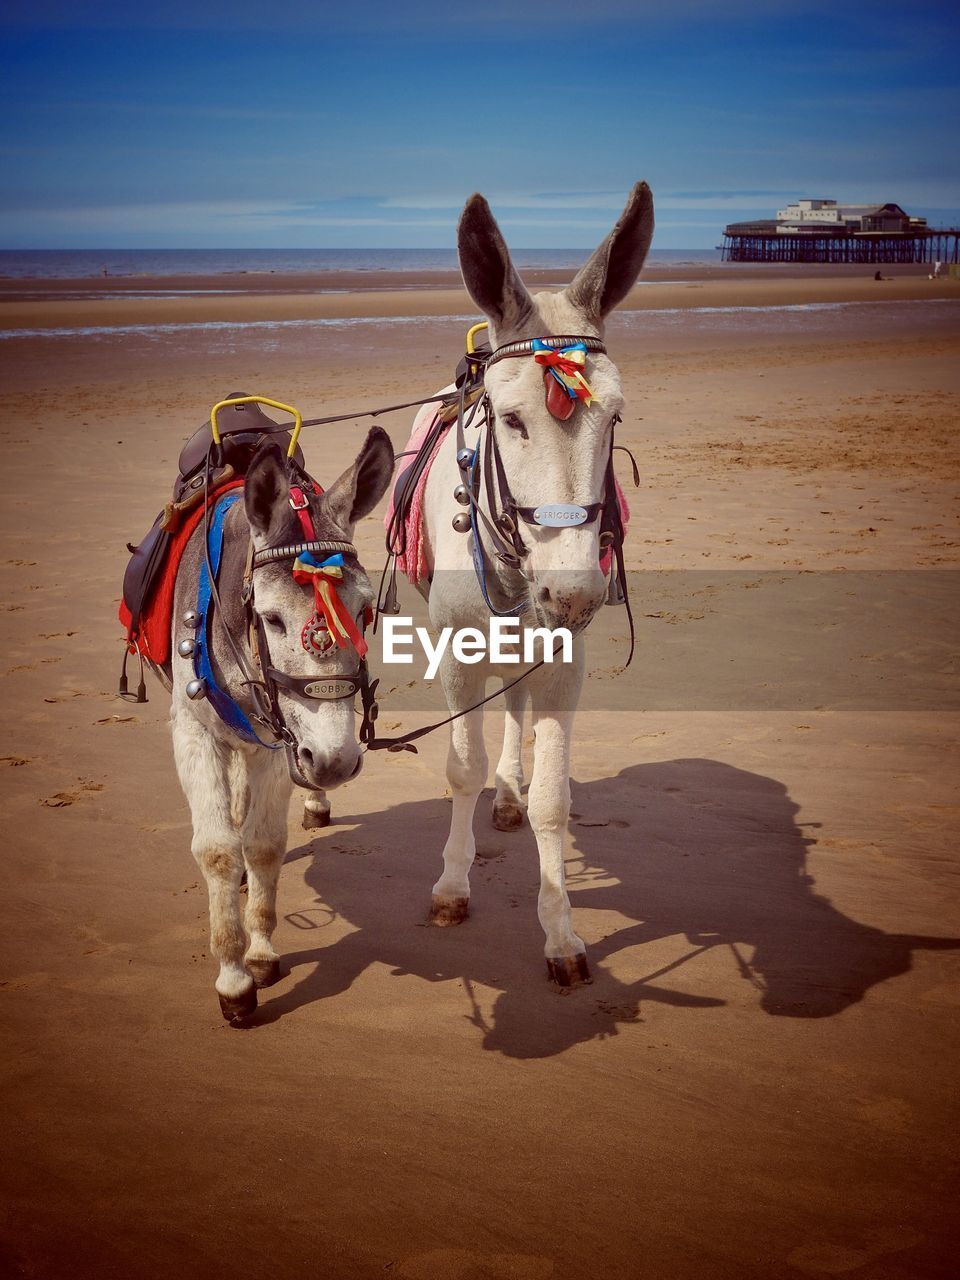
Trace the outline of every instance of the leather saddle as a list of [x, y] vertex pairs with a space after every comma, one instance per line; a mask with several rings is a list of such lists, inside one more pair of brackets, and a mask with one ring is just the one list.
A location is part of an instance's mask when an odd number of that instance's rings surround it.
[[[249, 403], [223, 409], [217, 417], [222, 443], [222, 465], [232, 467], [234, 476], [242, 476], [266, 436], [274, 437], [285, 453], [289, 445], [290, 436], [285, 424], [280, 424], [268, 417], [259, 404]], [[211, 441], [209, 421], [197, 429], [182, 448], [178, 462], [178, 475], [174, 490], [174, 500], [180, 500], [191, 489], [191, 482], [200, 481], [194, 487], [202, 487], [204, 467]], [[305, 460], [298, 446], [294, 456], [301, 468]], [[233, 391], [224, 399], [239, 399], [247, 393]], [[218, 474], [211, 476], [211, 482], [224, 483]]]
[[[150, 529], [137, 546], [127, 544], [131, 554], [123, 579], [123, 601], [129, 617], [128, 633], [132, 638], [138, 634], [141, 619], [164, 568], [171, 540], [184, 515], [202, 503], [205, 489], [206, 466], [211, 440], [210, 425], [208, 421], [196, 430], [181, 450], [172, 499], [159, 514]], [[286, 425], [271, 419], [257, 403], [249, 403], [222, 409], [217, 419], [221, 438], [221, 462], [209, 474], [209, 491], [245, 474], [257, 450], [266, 438], [275, 439], [285, 454], [291, 438]], [[305, 460], [298, 446], [293, 456], [302, 469]], [[241, 398], [248, 393], [232, 391], [225, 399]]]

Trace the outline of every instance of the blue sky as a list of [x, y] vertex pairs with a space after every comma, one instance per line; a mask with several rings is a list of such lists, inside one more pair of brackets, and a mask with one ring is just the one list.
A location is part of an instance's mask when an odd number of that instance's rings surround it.
[[645, 177], [655, 189], [658, 249], [712, 246], [728, 221], [766, 215], [797, 195], [828, 196], [846, 201], [893, 200], [939, 224], [960, 221], [956, 126], [960, 113], [957, 6], [922, 0], [851, 5], [833, 1], [584, 0], [522, 5], [514, 0], [349, 3], [160, 0], [140, 15], [125, 1], [7, 0], [0, 21], [3, 57], [0, 81], [0, 247], [452, 247], [457, 212], [473, 189], [488, 195], [511, 243], [519, 247], [590, 247], [606, 233], [634, 180]]

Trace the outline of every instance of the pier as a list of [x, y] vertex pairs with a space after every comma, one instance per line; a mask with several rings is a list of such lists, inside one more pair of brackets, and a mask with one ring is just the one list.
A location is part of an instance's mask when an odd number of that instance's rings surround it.
[[738, 262], [872, 264], [957, 264], [960, 260], [960, 228], [929, 228], [923, 218], [911, 217], [897, 204], [839, 206], [835, 200], [805, 199], [777, 212], [777, 218], [730, 224], [723, 230], [722, 261]]

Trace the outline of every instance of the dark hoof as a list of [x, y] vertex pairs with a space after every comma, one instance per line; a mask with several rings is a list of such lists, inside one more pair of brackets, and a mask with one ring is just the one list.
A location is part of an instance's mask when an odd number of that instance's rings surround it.
[[257, 1010], [257, 995], [255, 986], [251, 986], [248, 991], [237, 997], [227, 997], [218, 993], [222, 1015], [232, 1025], [240, 1025]]
[[582, 984], [588, 984], [592, 982], [587, 959], [585, 953], [569, 957], [547, 958], [548, 977], [559, 986], [566, 987]]
[[432, 898], [429, 918], [430, 923], [438, 927], [449, 927], [458, 925], [466, 919], [469, 913], [469, 899], [465, 897], [447, 899], [434, 894]]
[[494, 803], [492, 811], [493, 826], [500, 831], [511, 831], [519, 829], [522, 825], [524, 820], [524, 811], [521, 806], [509, 801]]
[[330, 809], [318, 812], [304, 808], [301, 827], [305, 830], [324, 828], [330, 824], [331, 818], [331, 814]]
[[278, 982], [283, 975], [279, 958], [272, 959], [262, 959], [246, 960], [246, 967], [252, 976], [257, 989], [269, 987]]

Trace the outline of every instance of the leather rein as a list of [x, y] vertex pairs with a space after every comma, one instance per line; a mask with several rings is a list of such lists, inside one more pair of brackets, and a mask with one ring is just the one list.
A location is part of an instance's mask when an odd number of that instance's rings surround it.
[[[497, 560], [529, 581], [522, 562], [530, 554], [517, 522], [540, 525], [543, 507], [523, 507], [514, 500], [496, 439], [493, 409], [483, 383], [486, 369], [500, 360], [533, 355], [535, 342], [556, 347], [582, 342], [586, 351], [605, 354], [605, 344], [596, 337], [562, 336], [508, 343], [495, 350], [468, 355], [458, 371], [457, 393], [364, 412], [304, 421], [303, 426], [337, 422], [440, 401], [441, 409], [408, 471], [387, 538], [388, 559], [382, 575], [374, 615], [374, 631], [381, 612], [396, 612], [396, 557], [403, 552], [403, 518], [436, 444], [451, 424], [456, 426], [457, 462], [464, 479], [453, 495], [459, 504], [469, 508], [468, 522], [453, 525], [462, 531], [472, 530], [474, 567], [484, 599], [491, 612], [499, 616], [517, 615], [527, 607], [525, 600], [500, 611], [489, 598], [487, 557], [480, 530], [487, 532]], [[297, 742], [282, 712], [280, 693], [332, 701], [361, 696], [362, 718], [357, 737], [366, 750], [415, 751], [414, 741], [499, 697], [545, 664], [547, 654], [517, 677], [469, 707], [423, 728], [393, 738], [378, 738], [374, 730], [379, 710], [375, 694], [380, 679], [371, 680], [363, 643], [356, 670], [348, 675], [295, 677], [272, 666], [264, 623], [254, 608], [254, 575], [257, 568], [310, 555], [358, 557], [355, 546], [350, 542], [315, 539], [307, 502], [290, 497], [305, 535], [303, 541], [275, 545], [255, 551], [250, 537], [241, 592], [246, 621], [248, 657], [227, 624], [210, 560], [209, 533], [210, 512], [209, 483], [215, 446], [209, 448], [204, 471], [204, 554], [214, 608], [219, 612], [224, 633], [255, 708], [251, 718], [277, 740], [267, 743], [253, 730], [255, 740], [268, 749], [286, 748], [290, 775], [299, 786], [315, 790], [303, 777], [297, 764]], [[560, 503], [576, 513], [573, 522], [580, 525], [601, 519], [600, 547], [612, 545], [622, 600], [626, 605], [630, 631], [629, 666], [634, 650], [634, 623], [626, 593], [623, 547], [624, 534], [611, 459], [616, 446], [611, 428], [611, 445], [606, 464], [603, 498], [583, 507]], [[483, 437], [472, 450], [466, 443], [466, 430], [479, 426]], [[319, 488], [305, 473], [296, 477], [304, 484]], [[364, 610], [357, 620], [365, 630], [368, 619]], [[631, 457], [636, 485], [640, 474], [631, 453]]]
[[[520, 506], [513, 498], [495, 436], [493, 409], [484, 386], [485, 370], [501, 359], [533, 355], [536, 343], [558, 348], [582, 342], [585, 351], [606, 354], [605, 344], [596, 337], [562, 336], [512, 342], [489, 352], [468, 353], [458, 370], [455, 418], [450, 412], [450, 397], [434, 397], [443, 403], [432, 428], [428, 431], [394, 499], [394, 516], [387, 530], [387, 560], [380, 578], [374, 629], [381, 613], [399, 613], [396, 585], [396, 557], [406, 552], [405, 517], [419, 482], [441, 437], [453, 422], [456, 426], [456, 459], [464, 480], [453, 492], [458, 504], [469, 508], [468, 523], [457, 523], [466, 512], [454, 517], [454, 529], [473, 534], [472, 556], [476, 575], [486, 606], [496, 616], [516, 616], [528, 606], [522, 600], [500, 611], [490, 599], [481, 525], [493, 542], [497, 559], [529, 581], [522, 564], [529, 551], [520, 534], [516, 517], [528, 524], [540, 524], [538, 508]], [[601, 519], [600, 546], [612, 546], [616, 567], [617, 598], [610, 602], [625, 604], [631, 643], [624, 667], [631, 663], [635, 648], [635, 625], [629, 600], [623, 550], [625, 535], [613, 469], [613, 453], [619, 449], [630, 457], [635, 487], [640, 485], [639, 468], [630, 450], [614, 443], [614, 426], [622, 420], [616, 415], [611, 431], [611, 444], [605, 470], [603, 498], [579, 509], [579, 525]], [[413, 741], [464, 716], [507, 692], [547, 663], [547, 654], [525, 671], [469, 707], [432, 724], [392, 739], [378, 739], [373, 749], [414, 750]], [[466, 445], [466, 430], [475, 425], [483, 430], [483, 439], [472, 449]], [[488, 511], [483, 510], [483, 489]]]

